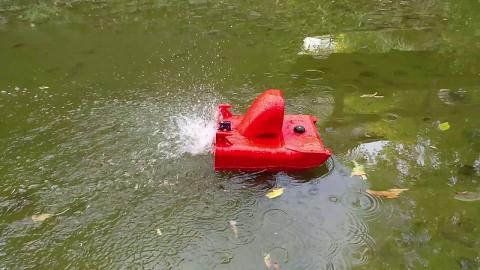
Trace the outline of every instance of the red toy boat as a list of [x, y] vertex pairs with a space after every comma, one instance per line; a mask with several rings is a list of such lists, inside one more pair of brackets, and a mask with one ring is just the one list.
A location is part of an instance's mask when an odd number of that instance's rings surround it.
[[306, 115], [284, 115], [284, 98], [281, 90], [270, 89], [258, 96], [250, 107], [245, 115], [234, 115], [230, 112], [231, 104], [219, 104], [218, 128], [215, 139], [214, 164], [215, 170], [255, 170], [284, 171], [302, 170], [316, 167], [324, 163], [331, 155], [331, 151], [324, 146], [315, 125], [317, 120], [314, 116]]

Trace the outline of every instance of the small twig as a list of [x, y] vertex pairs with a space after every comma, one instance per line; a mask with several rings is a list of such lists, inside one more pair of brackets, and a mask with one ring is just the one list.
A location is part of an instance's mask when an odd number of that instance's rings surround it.
[[63, 214], [70, 210], [71, 209], [67, 209], [59, 213], [54, 214], [53, 216], [58, 216]]
[[376, 92], [372, 94], [366, 94], [359, 96], [362, 98], [381, 98], [385, 97], [382, 95], [378, 95], [378, 92]]

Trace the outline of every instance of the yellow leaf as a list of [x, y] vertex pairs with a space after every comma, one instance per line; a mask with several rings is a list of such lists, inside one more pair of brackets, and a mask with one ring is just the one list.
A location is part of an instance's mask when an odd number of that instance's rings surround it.
[[284, 188], [274, 188], [272, 189], [268, 192], [267, 192], [265, 196], [270, 199], [276, 198], [277, 197], [283, 194], [284, 190]]
[[53, 216], [52, 214], [42, 214], [38, 215], [32, 215], [32, 221], [37, 222], [42, 222], [47, 219]]
[[365, 171], [364, 166], [359, 164], [355, 161], [354, 160], [354, 165], [355, 165], [353, 169], [352, 170], [351, 176], [360, 176], [363, 180], [367, 180], [367, 177]]
[[270, 254], [268, 254], [268, 253], [264, 255], [264, 262], [267, 268], [270, 269], [272, 266], [272, 262]]
[[450, 127], [449, 122], [442, 122], [444, 123], [440, 123], [438, 126], [438, 127], [441, 131], [445, 131], [449, 129]]
[[380, 197], [384, 197], [388, 199], [391, 199], [398, 198], [400, 194], [404, 191], [406, 191], [409, 189], [390, 189], [386, 191], [382, 191], [368, 190], [366, 192], [372, 195], [378, 196]]

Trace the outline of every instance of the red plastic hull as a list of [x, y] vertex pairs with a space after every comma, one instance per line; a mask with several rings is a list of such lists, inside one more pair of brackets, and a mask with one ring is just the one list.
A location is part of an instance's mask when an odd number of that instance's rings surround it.
[[[324, 163], [331, 155], [331, 151], [324, 146], [315, 125], [316, 118], [309, 115], [283, 115], [283, 96], [279, 90], [270, 90], [259, 96], [245, 116], [231, 114], [228, 109], [229, 105], [225, 104], [219, 105], [219, 123], [227, 121], [231, 124], [231, 130], [217, 130], [214, 153], [215, 157], [214, 166], [216, 170], [231, 170], [254, 171], [258, 170], [279, 171], [296, 171], [314, 168]], [[293, 130], [298, 126], [304, 127], [304, 131], [300, 133]], [[267, 130], [262, 134], [261, 129]]]

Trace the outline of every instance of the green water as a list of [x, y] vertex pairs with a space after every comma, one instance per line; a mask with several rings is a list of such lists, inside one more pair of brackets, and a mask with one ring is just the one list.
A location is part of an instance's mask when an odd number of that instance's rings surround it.
[[[480, 269], [480, 201], [455, 200], [456, 191], [480, 192], [480, 1], [352, 1], [296, 1], [292, 0], [246, 1], [168, 0], [106, 1], [94, 0], [30, 1], [0, 0], [0, 269], [267, 269], [263, 261], [266, 253], [284, 269]], [[284, 89], [288, 113], [308, 113], [319, 117], [319, 132], [336, 156], [323, 167], [304, 173], [215, 173], [208, 147], [215, 104], [229, 101], [237, 112], [244, 111], [257, 94], [268, 88]], [[313, 51], [303, 49], [304, 37], [329, 37], [333, 46]], [[409, 188], [396, 199], [380, 198], [366, 193], [366, 189], [383, 190], [391, 188]], [[354, 160], [365, 167], [367, 181], [351, 174]], [[264, 194], [273, 186], [286, 188], [283, 196], [270, 200]], [[44, 221], [32, 221], [32, 215], [54, 214]], [[450, 128], [442, 132], [437, 125], [448, 121]], [[238, 238], [228, 222], [237, 221]], [[377, 92], [379, 97], [360, 97]]]

